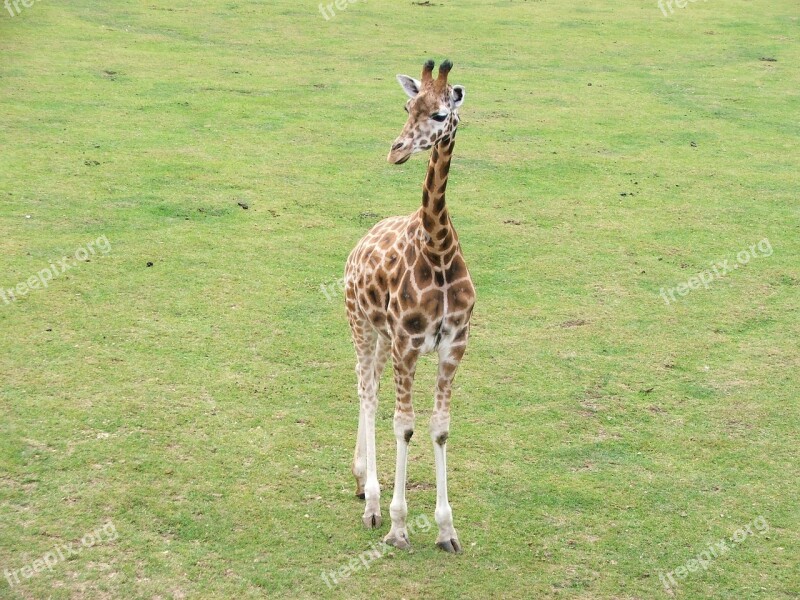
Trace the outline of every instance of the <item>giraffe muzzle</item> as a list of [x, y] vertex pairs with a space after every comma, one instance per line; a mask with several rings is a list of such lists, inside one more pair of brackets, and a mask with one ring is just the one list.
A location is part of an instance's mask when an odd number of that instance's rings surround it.
[[408, 142], [400, 141], [393, 144], [387, 157], [387, 161], [392, 164], [402, 164], [408, 160], [413, 153], [412, 146]]
[[409, 160], [411, 156], [411, 154], [409, 154], [392, 163], [398, 165], [403, 164]]

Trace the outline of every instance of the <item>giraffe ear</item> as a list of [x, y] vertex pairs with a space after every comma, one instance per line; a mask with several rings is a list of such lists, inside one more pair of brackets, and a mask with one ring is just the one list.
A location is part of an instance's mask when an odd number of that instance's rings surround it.
[[460, 85], [455, 85], [452, 89], [451, 98], [454, 108], [460, 107], [463, 103], [465, 96], [465, 88]]
[[415, 98], [419, 92], [421, 85], [420, 81], [406, 75], [402, 75], [398, 74], [397, 79], [403, 89], [410, 98]]

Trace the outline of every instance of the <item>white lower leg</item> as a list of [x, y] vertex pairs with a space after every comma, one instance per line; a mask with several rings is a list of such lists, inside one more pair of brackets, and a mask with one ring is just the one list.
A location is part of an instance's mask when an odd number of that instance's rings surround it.
[[360, 423], [363, 427], [363, 434], [359, 444], [359, 451], [364, 453], [366, 472], [364, 491], [366, 503], [363, 519], [364, 525], [368, 527], [379, 527], [381, 522], [380, 511], [380, 488], [378, 484], [375, 434], [375, 420], [377, 409], [377, 387], [375, 379], [375, 369], [374, 355], [360, 358], [358, 367], [359, 379]]
[[364, 489], [366, 481], [366, 473], [367, 469], [366, 462], [366, 445], [364, 409], [360, 406], [359, 415], [357, 438], [352, 469], [353, 474], [357, 482], [356, 496], [364, 497]]
[[436, 468], [436, 479], [437, 493], [435, 515], [435, 520], [439, 528], [439, 535], [440, 539], [449, 539], [456, 536], [452, 518], [452, 510], [448, 500], [446, 456], [446, 442], [440, 443], [434, 438], [434, 452]]
[[431, 437], [433, 442], [436, 467], [437, 491], [437, 499], [435, 513], [435, 519], [439, 529], [439, 535], [437, 539], [437, 545], [448, 552], [461, 552], [461, 547], [453, 524], [452, 511], [448, 500], [447, 479], [446, 448], [450, 425], [450, 408], [451, 386], [456, 369], [464, 351], [465, 345], [440, 349], [439, 374], [436, 390], [434, 411], [431, 418]]
[[432, 426], [431, 431], [433, 442], [436, 468], [437, 494], [435, 514], [435, 520], [438, 526], [439, 532], [436, 542], [439, 547], [449, 552], [461, 553], [461, 545], [456, 531], [453, 524], [452, 510], [448, 500], [446, 452], [447, 428]]
[[390, 514], [392, 522], [391, 530], [384, 540], [402, 548], [409, 547], [409, 542], [406, 521], [408, 512], [406, 498], [406, 482], [408, 447], [414, 431], [414, 419], [413, 410], [410, 415], [398, 408], [394, 420], [394, 424], [397, 452], [393, 499], [390, 505]]
[[390, 506], [390, 513], [392, 524], [391, 530], [386, 537], [386, 541], [394, 541], [403, 546], [403, 542], [408, 543], [408, 536], [406, 528], [407, 508], [407, 504], [405, 495], [406, 489], [406, 473], [407, 465], [408, 443], [403, 436], [398, 436], [397, 441], [397, 452], [396, 467], [393, 497]]
[[414, 431], [415, 418], [412, 403], [412, 389], [417, 357], [416, 353], [401, 354], [399, 350], [393, 359], [396, 399], [394, 419], [394, 431], [396, 439], [396, 465], [393, 497], [390, 506], [390, 514], [392, 522], [391, 530], [384, 539], [385, 542], [404, 549], [410, 547], [406, 526], [407, 509], [406, 496], [406, 476], [408, 447]]
[[380, 526], [380, 488], [377, 475], [377, 467], [375, 433], [375, 408], [367, 407], [365, 414], [366, 468], [365, 498], [366, 502], [364, 517], [364, 522], [366, 526], [376, 527]]

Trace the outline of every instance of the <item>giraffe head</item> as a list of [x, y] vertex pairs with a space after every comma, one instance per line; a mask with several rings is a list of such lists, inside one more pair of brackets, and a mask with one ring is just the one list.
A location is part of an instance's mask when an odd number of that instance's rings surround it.
[[457, 112], [465, 97], [464, 87], [459, 85], [452, 86], [447, 83], [448, 74], [452, 67], [452, 63], [448, 59], [440, 65], [437, 79], [433, 78], [434, 61], [429, 60], [424, 64], [421, 81], [405, 75], [397, 75], [397, 79], [409, 98], [405, 105], [408, 118], [400, 134], [393, 143], [387, 159], [391, 164], [403, 164], [415, 153], [429, 149], [442, 139], [455, 132], [459, 121]]

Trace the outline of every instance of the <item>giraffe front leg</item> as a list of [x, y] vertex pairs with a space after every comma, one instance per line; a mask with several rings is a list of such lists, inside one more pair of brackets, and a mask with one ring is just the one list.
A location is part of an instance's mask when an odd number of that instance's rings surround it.
[[386, 543], [402, 549], [411, 548], [407, 530], [406, 521], [408, 511], [405, 494], [406, 490], [406, 476], [408, 447], [414, 432], [415, 419], [412, 402], [412, 391], [418, 353], [414, 351], [402, 353], [396, 345], [393, 351], [394, 376], [396, 391], [396, 407], [394, 417], [394, 428], [397, 452], [393, 499], [390, 505], [390, 513], [392, 524], [391, 530], [384, 539]]
[[446, 445], [449, 433], [451, 388], [455, 373], [462, 357], [466, 346], [453, 347], [440, 351], [437, 384], [435, 395], [435, 405], [431, 419], [430, 431], [434, 449], [436, 472], [437, 492], [435, 518], [439, 531], [436, 543], [438, 547], [448, 552], [455, 553], [461, 553], [461, 545], [456, 531], [453, 524], [452, 510], [448, 500], [446, 454]]

